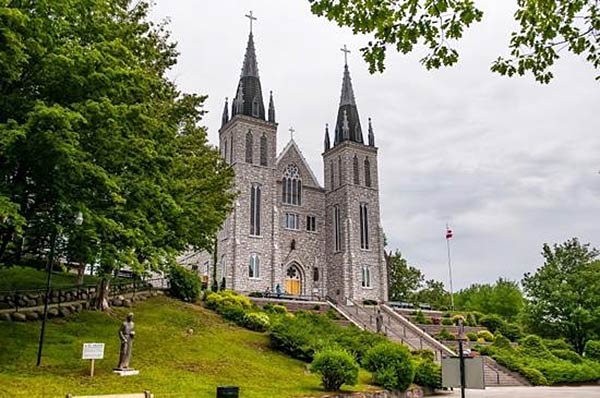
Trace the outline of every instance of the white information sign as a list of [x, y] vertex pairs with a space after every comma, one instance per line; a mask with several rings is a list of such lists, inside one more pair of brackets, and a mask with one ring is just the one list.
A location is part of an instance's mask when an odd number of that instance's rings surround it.
[[84, 343], [83, 348], [82, 359], [88, 359], [94, 360], [99, 359], [103, 359], [104, 355], [104, 351], [105, 345], [104, 343]]

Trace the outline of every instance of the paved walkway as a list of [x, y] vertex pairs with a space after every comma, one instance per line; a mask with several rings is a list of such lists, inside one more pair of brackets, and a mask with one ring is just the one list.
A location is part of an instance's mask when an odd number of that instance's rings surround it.
[[[600, 385], [597, 386], [567, 387], [489, 387], [484, 390], [466, 390], [465, 398], [600, 398]], [[435, 396], [453, 398], [460, 397], [460, 389], [456, 389], [452, 392], [447, 393], [443, 393]]]

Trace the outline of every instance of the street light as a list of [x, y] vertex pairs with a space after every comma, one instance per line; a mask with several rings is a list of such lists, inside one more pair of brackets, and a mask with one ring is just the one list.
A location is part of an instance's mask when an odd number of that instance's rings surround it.
[[[38, 347], [37, 362], [36, 366], [40, 367], [41, 361], [45, 329], [47, 318], [51, 284], [51, 280], [57, 235], [57, 227], [55, 224], [51, 236], [50, 245], [50, 249], [47, 266], [47, 280], [44, 304], [44, 309]], [[82, 225], [83, 221], [83, 215], [80, 210], [75, 217], [74, 224], [78, 226]]]

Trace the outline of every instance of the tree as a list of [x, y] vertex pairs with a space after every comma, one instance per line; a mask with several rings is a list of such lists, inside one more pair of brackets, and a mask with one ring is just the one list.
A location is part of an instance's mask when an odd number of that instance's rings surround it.
[[[457, 64], [459, 54], [452, 44], [462, 38], [465, 30], [483, 19], [483, 12], [477, 7], [474, 0], [384, 0], [380, 1], [358, 0], [310, 0], [313, 14], [326, 17], [341, 26], [351, 27], [355, 34], [370, 34], [374, 36], [361, 51], [371, 73], [384, 71], [386, 51], [391, 47], [405, 54], [414, 50], [417, 45], [424, 45], [430, 51], [420, 62], [428, 69]], [[509, 76], [531, 73], [540, 83], [548, 83], [553, 77], [551, 69], [560, 52], [565, 49], [572, 53], [583, 57], [597, 70], [600, 66], [600, 4], [595, 0], [517, 0], [517, 9], [514, 16], [519, 27], [518, 31], [512, 33], [509, 45], [510, 58], [499, 57], [492, 65], [492, 71]]]
[[[127, 265], [139, 274], [171, 264], [179, 253], [187, 249], [210, 249], [215, 235], [231, 208], [233, 172], [222, 160], [217, 149], [208, 145], [205, 129], [200, 125], [205, 97], [181, 93], [166, 76], [166, 70], [176, 62], [177, 52], [164, 25], [148, 21], [149, 1], [120, 0], [0, 0], [0, 150], [0, 262], [17, 263], [23, 255], [43, 258], [48, 251], [52, 234], [58, 234], [57, 258], [65, 256], [78, 262], [96, 262], [106, 278], [102, 291], [108, 290], [108, 280], [115, 270]], [[84, 214], [84, 225], [75, 226], [72, 219], [79, 210]]]
[[420, 303], [425, 303], [431, 305], [433, 309], [440, 310], [446, 310], [450, 308], [451, 302], [450, 293], [445, 290], [443, 282], [430, 279], [425, 282], [425, 286], [415, 294], [415, 302]]
[[460, 310], [472, 311], [476, 311], [488, 314], [496, 314], [501, 316], [508, 320], [514, 320], [519, 314], [523, 306], [524, 302], [522, 293], [517, 282], [506, 280], [500, 277], [493, 285], [487, 284], [474, 284], [467, 288], [456, 293], [454, 298], [456, 308]]
[[528, 302], [524, 309], [526, 324], [530, 330], [545, 337], [563, 337], [572, 344], [577, 352], [582, 353], [587, 341], [600, 335], [600, 277], [600, 261], [596, 260], [600, 252], [586, 244], [581, 244], [578, 239], [574, 238], [561, 244], [555, 244], [551, 246], [544, 244], [542, 254], [544, 258], [544, 265], [537, 269], [534, 274], [526, 273], [522, 283]]
[[421, 286], [424, 280], [424, 276], [420, 270], [412, 266], [408, 266], [406, 259], [402, 258], [401, 252], [397, 250], [393, 253], [386, 253], [386, 262], [388, 273], [388, 292], [390, 300], [395, 301], [410, 302], [414, 302], [414, 295]]

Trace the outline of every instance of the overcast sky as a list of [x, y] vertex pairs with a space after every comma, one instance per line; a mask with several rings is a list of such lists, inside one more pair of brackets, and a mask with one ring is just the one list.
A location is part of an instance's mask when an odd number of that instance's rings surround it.
[[370, 75], [358, 51], [368, 40], [310, 13], [308, 0], [240, 0], [236, 1], [158, 0], [153, 13], [155, 19], [171, 18], [170, 29], [182, 55], [170, 74], [182, 91], [208, 95], [205, 123], [212, 143], [216, 144], [224, 98], [235, 95], [249, 28], [245, 15], [251, 9], [258, 18], [253, 27], [264, 98], [273, 89], [279, 127], [278, 144], [279, 150], [289, 141], [289, 126], [296, 128], [295, 139], [322, 184], [323, 126], [335, 123], [341, 87], [344, 43], [351, 49], [349, 64], [363, 129], [367, 126], [367, 117], [372, 117], [379, 154], [381, 218], [391, 248], [399, 248], [411, 264], [419, 267], [430, 278], [449, 281], [444, 231], [447, 221], [456, 234], [451, 246], [455, 290], [477, 282], [494, 282], [499, 276], [517, 280], [543, 263], [540, 253], [543, 242], [561, 242], [574, 236], [600, 247], [600, 84], [593, 79], [599, 72], [567, 52], [555, 69], [556, 77], [550, 85], [541, 86], [531, 78], [503, 78], [488, 71], [493, 59], [506, 53], [517, 1], [476, 0], [485, 13], [483, 22], [472, 28], [458, 47], [462, 56], [457, 67], [428, 72], [418, 63], [423, 51], [406, 56], [390, 52], [384, 74]]

